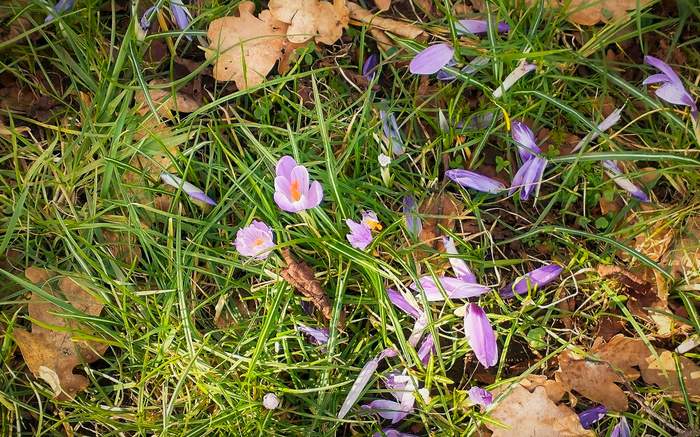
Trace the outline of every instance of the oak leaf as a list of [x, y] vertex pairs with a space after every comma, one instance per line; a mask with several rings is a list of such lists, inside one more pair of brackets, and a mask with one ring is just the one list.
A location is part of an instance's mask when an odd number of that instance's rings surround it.
[[294, 43], [303, 43], [314, 37], [315, 42], [330, 45], [335, 43], [342, 35], [343, 29], [348, 28], [349, 15], [345, 0], [334, 0], [333, 3], [319, 0], [270, 0], [268, 6], [271, 13], [276, 19], [289, 24], [286, 34], [289, 40]]
[[597, 403], [602, 404], [612, 411], [626, 411], [628, 407], [627, 397], [623, 391], [616, 383], [622, 383], [624, 378], [605, 362], [592, 360], [577, 356], [566, 349], [559, 357], [560, 370], [555, 374], [557, 380], [561, 381], [568, 391], [574, 390], [586, 398]]
[[[553, 9], [566, 8], [564, 12], [568, 12], [567, 20], [580, 25], [594, 25], [600, 22], [606, 23], [612, 20], [616, 20], [624, 17], [628, 12], [637, 8], [638, 2], [640, 9], [652, 1], [650, 0], [550, 0], [548, 4], [548, 8]], [[534, 0], [526, 0], [527, 4], [539, 3]], [[547, 7], [547, 2], [544, 6]]]

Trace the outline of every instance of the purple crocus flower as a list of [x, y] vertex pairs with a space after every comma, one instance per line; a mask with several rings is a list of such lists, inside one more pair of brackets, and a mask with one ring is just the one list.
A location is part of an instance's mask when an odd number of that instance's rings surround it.
[[484, 367], [489, 367], [495, 365], [498, 361], [498, 352], [493, 329], [484, 311], [477, 304], [469, 303], [466, 307], [464, 319], [465, 334], [467, 342], [474, 352], [477, 359]]
[[256, 260], [263, 260], [267, 258], [271, 252], [270, 249], [275, 246], [273, 239], [274, 236], [271, 228], [263, 222], [253, 220], [249, 226], [242, 228], [238, 230], [234, 244], [238, 252], [244, 256], [255, 257]]
[[381, 110], [379, 116], [382, 123], [382, 129], [384, 134], [384, 138], [388, 145], [392, 150], [393, 154], [398, 156], [403, 154], [405, 150], [404, 147], [404, 142], [403, 135], [398, 125], [397, 120], [393, 113]]
[[359, 250], [363, 250], [371, 243], [373, 239], [372, 233], [370, 229], [362, 223], [357, 223], [350, 219], [346, 219], [346, 223], [350, 229], [351, 232], [346, 235], [347, 240], [350, 242], [351, 246]]
[[55, 19], [55, 17], [69, 10], [74, 6], [75, 0], [60, 0], [53, 9], [51, 13], [45, 18], [45, 23], [48, 23]]
[[496, 89], [493, 93], [493, 98], [498, 99], [502, 97], [504, 93], [518, 81], [523, 76], [528, 73], [536, 70], [537, 66], [533, 64], [529, 64], [523, 59], [518, 67], [509, 74], [503, 82], [500, 87]]
[[598, 131], [603, 132], [612, 127], [620, 120], [623, 107], [615, 110], [607, 117], [597, 126], [597, 130], [589, 132], [577, 145], [573, 148], [571, 153], [575, 153], [584, 145], [591, 141], [595, 140], [599, 135]]
[[691, 95], [684, 86], [680, 78], [668, 64], [657, 58], [650, 56], [644, 56], [644, 62], [662, 71], [662, 73], [652, 75], [643, 81], [643, 85], [662, 83], [654, 92], [660, 98], [672, 104], [687, 106], [691, 107], [691, 115], [697, 122], [698, 118], [698, 111], [697, 106]]
[[[177, 25], [179, 29], [184, 30], [188, 27], [191, 20], [190, 14], [188, 10], [184, 5], [181, 0], [171, 0], [171, 11], [175, 19]], [[191, 41], [193, 40], [192, 36], [186, 34], [186, 38]]]
[[492, 194], [496, 194], [505, 190], [506, 188], [504, 184], [496, 180], [471, 171], [460, 169], [453, 169], [445, 172], [445, 176], [466, 188], [471, 188], [475, 190]]
[[409, 70], [412, 74], [421, 75], [431, 75], [436, 73], [445, 66], [446, 66], [453, 57], [455, 50], [452, 45], [445, 43], [441, 43], [427, 47], [416, 55], [411, 61], [409, 65]]
[[367, 58], [363, 66], [362, 70], [362, 74], [368, 82], [372, 82], [375, 77], [377, 73], [378, 59], [378, 55], [375, 53], [371, 53]]
[[434, 339], [433, 335], [430, 333], [428, 333], [422, 343], [417, 353], [417, 354], [423, 365], [427, 365], [430, 359], [430, 356], [436, 354], [437, 350]]
[[[449, 260], [452, 268], [457, 278], [463, 281], [471, 283], [477, 283], [475, 276], [464, 260], [457, 258], [450, 257]], [[452, 255], [457, 255], [459, 254], [451, 237], [443, 236], [443, 243], [446, 253]]]
[[514, 120], [512, 123], [512, 132], [514, 141], [519, 144], [518, 151], [522, 161], [526, 162], [534, 156], [541, 154], [541, 150], [535, 142], [535, 138], [534, 134], [530, 128], [520, 121]]
[[642, 189], [638, 187], [628, 179], [622, 176], [623, 172], [617, 166], [613, 161], [607, 160], [602, 162], [602, 165], [607, 175], [619, 186], [625, 190], [631, 195], [641, 201], [646, 203], [650, 202], [650, 199]]
[[[465, 66], [462, 68], [462, 72], [467, 75], [476, 72], [478, 68], [486, 65], [490, 62], [489, 58], [479, 56], [475, 58]], [[437, 74], [436, 78], [440, 81], [450, 81], [455, 79], [455, 76], [441, 69]], [[457, 61], [451, 59], [445, 67], [452, 67], [457, 65]]]
[[279, 398], [273, 393], [267, 393], [267, 394], [263, 396], [263, 400], [262, 402], [264, 407], [269, 410], [273, 410], [277, 408], [279, 406], [280, 402]]
[[584, 429], [591, 429], [592, 425], [604, 418], [608, 410], [604, 405], [598, 405], [598, 406], [585, 410], [578, 414], [581, 424]]
[[420, 318], [423, 312], [417, 308], [407, 301], [401, 293], [393, 289], [387, 288], [386, 291], [388, 297], [391, 303], [395, 306], [416, 319]]
[[467, 391], [468, 395], [471, 400], [475, 403], [482, 406], [487, 407], [491, 405], [493, 396], [491, 392], [485, 389], [481, 388], [477, 386], [473, 386], [472, 388]]
[[329, 329], [325, 328], [320, 329], [312, 328], [302, 324], [298, 324], [297, 329], [300, 332], [305, 334], [309, 336], [313, 345], [322, 345], [327, 343], [329, 339]]
[[413, 434], [405, 433], [404, 433], [392, 428], [384, 428], [380, 431], [382, 432], [378, 431], [373, 434], [372, 437], [419, 437]]
[[[455, 23], [455, 29], [458, 35], [480, 34], [488, 32], [489, 22], [484, 20], [464, 19], [457, 22], [459, 23]], [[497, 28], [497, 32], [500, 33], [510, 30], [510, 26], [504, 22], [498, 22]]]
[[145, 12], [141, 18], [139, 23], [141, 28], [144, 32], [146, 32], [150, 29], [151, 25], [151, 19], [152, 19], [151, 15], [157, 12], [158, 8], [155, 6], [150, 6]]
[[528, 289], [535, 290], [533, 289], [539, 288], [551, 282], [558, 277], [564, 268], [556, 264], [552, 264], [538, 268], [517, 279], [513, 282], [507, 285], [498, 292], [503, 299], [513, 298], [515, 294], [522, 294], [527, 293]]
[[541, 149], [536, 145], [534, 133], [523, 123], [516, 120], [512, 124], [513, 136], [514, 140], [518, 145], [519, 154], [523, 163], [515, 175], [508, 194], [511, 195], [520, 188], [521, 190], [520, 199], [527, 200], [532, 192], [535, 191], [535, 198], [537, 197], [546, 165], [548, 161], [536, 155], [541, 153]]
[[609, 437], [630, 437], [631, 433], [630, 429], [628, 425], [626, 417], [621, 416], [619, 423], [614, 427]]
[[160, 176], [163, 182], [176, 188], [181, 189], [189, 196], [193, 199], [214, 206], [218, 205], [213, 199], [208, 196], [201, 190], [192, 184], [184, 181], [180, 177], [165, 173], [161, 173]]
[[[489, 287], [455, 278], [441, 276], [437, 278], [440, 284], [446, 293], [448, 299], [462, 299], [479, 296], [489, 291]], [[426, 299], [431, 302], [438, 301], [443, 301], [445, 298], [436, 284], [432, 276], [424, 276], [418, 280], [425, 293]], [[410, 285], [411, 289], [418, 291], [418, 286], [414, 283]]]
[[309, 175], [307, 169], [301, 165], [297, 165], [296, 161], [290, 156], [284, 156], [277, 162], [276, 169], [275, 188], [274, 199], [277, 205], [283, 210], [289, 212], [297, 212], [316, 207], [321, 203], [323, 196], [323, 191], [319, 182], [315, 181], [309, 186]]
[[412, 234], [417, 235], [422, 231], [422, 222], [420, 218], [417, 214], [418, 212], [418, 207], [415, 198], [412, 196], [403, 196], [403, 205], [402, 209], [404, 214], [407, 214], [404, 217], [405, 222], [408, 229]]

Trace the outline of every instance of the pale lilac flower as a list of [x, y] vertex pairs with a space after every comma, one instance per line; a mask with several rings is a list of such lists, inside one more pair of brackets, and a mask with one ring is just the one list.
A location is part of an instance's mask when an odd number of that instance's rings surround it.
[[518, 151], [522, 161], [525, 162], [537, 154], [537, 155], [541, 154], [541, 150], [535, 142], [535, 136], [531, 129], [523, 123], [517, 120], [512, 120], [512, 132], [514, 141], [519, 144]]
[[417, 391], [412, 377], [404, 373], [399, 373], [394, 371], [388, 374], [385, 379], [385, 383], [387, 388], [397, 401], [383, 400], [376, 400], [367, 405], [362, 406], [363, 409], [382, 410], [376, 412], [382, 417], [391, 420], [393, 424], [397, 423], [408, 415], [413, 409], [416, 399], [414, 393], [416, 391], [422, 393], [423, 389]]
[[630, 429], [628, 425], [626, 417], [621, 416], [619, 422], [613, 429], [609, 437], [630, 437], [631, 433]]
[[275, 409], [279, 406], [280, 402], [279, 398], [273, 393], [267, 393], [263, 398], [263, 405], [266, 409], [270, 410], [274, 410]]
[[447, 65], [454, 55], [455, 49], [451, 44], [441, 43], [427, 47], [416, 55], [411, 61], [409, 65], [409, 70], [412, 74], [423, 75], [431, 75], [436, 73], [446, 65]]
[[45, 18], [45, 23], [48, 23], [55, 19], [55, 17], [69, 10], [74, 6], [75, 0], [60, 0], [52, 10], [50, 14]]
[[468, 395], [471, 400], [475, 403], [482, 406], [487, 407], [491, 405], [493, 396], [491, 392], [477, 386], [473, 386], [472, 388], [468, 390]]
[[[475, 276], [464, 260], [451, 257], [449, 261], [454, 272], [457, 278], [463, 281], [471, 283], [477, 283]], [[446, 253], [452, 255], [457, 255], [459, 254], [451, 237], [443, 236], [443, 243]]]
[[575, 153], [584, 145], [591, 141], [595, 140], [599, 136], [599, 132], [603, 132], [615, 125], [620, 119], [622, 111], [624, 108], [624, 106], [615, 110], [598, 125], [596, 130], [590, 132], [573, 148], [571, 153]]
[[386, 292], [389, 299], [392, 304], [416, 319], [420, 318], [422, 314], [422, 311], [414, 306], [405, 299], [401, 293], [393, 289], [387, 288]]
[[369, 210], [371, 211], [362, 211], [362, 224], [371, 230], [381, 230], [382, 226], [379, 221], [376, 212]]
[[422, 231], [422, 222], [419, 216], [417, 215], [418, 211], [418, 206], [413, 196], [403, 196], [403, 205], [402, 209], [404, 214], [405, 214], [404, 218], [406, 225], [408, 229], [412, 234], [417, 235]]
[[493, 329], [483, 309], [473, 303], [469, 303], [466, 307], [464, 319], [465, 334], [467, 342], [474, 352], [477, 359], [484, 367], [490, 367], [494, 365], [498, 362], [498, 352]]
[[372, 437], [419, 437], [413, 434], [405, 433], [404, 433], [392, 428], [383, 428], [380, 433], [379, 431], [378, 431], [374, 433]]
[[346, 219], [346, 223], [350, 229], [351, 232], [346, 235], [347, 240], [350, 242], [351, 246], [355, 248], [360, 250], [364, 250], [368, 245], [370, 245], [373, 239], [372, 233], [370, 229], [362, 223], [357, 223], [350, 219]]
[[629, 194], [643, 202], [650, 202], [650, 199], [642, 189], [638, 187], [628, 179], [622, 176], [624, 174], [615, 163], [609, 160], [602, 161], [602, 165], [607, 175], [619, 186], [628, 192]]
[[402, 155], [405, 152], [403, 135], [398, 125], [397, 120], [393, 113], [381, 110], [379, 116], [382, 123], [382, 128], [384, 135], [384, 139], [388, 146], [396, 156]]
[[475, 190], [492, 194], [496, 194], [505, 190], [506, 188], [504, 184], [496, 180], [471, 171], [460, 169], [452, 169], [445, 172], [445, 176], [466, 188], [471, 188]]
[[323, 191], [319, 182], [315, 181], [309, 186], [309, 175], [307, 169], [301, 165], [297, 165], [296, 161], [290, 156], [284, 156], [277, 162], [276, 169], [275, 188], [274, 199], [277, 205], [283, 210], [289, 212], [297, 212], [316, 207], [321, 203], [323, 196]]
[[214, 206], [218, 204], [201, 190], [189, 182], [184, 182], [180, 177], [165, 173], [161, 173], [160, 176], [163, 182], [174, 187], [179, 189], [181, 188], [187, 195], [196, 200]]
[[337, 416], [339, 419], [343, 419], [349, 411], [351, 407], [355, 404], [362, 392], [365, 388], [378, 366], [379, 362], [379, 358], [375, 358], [368, 361], [362, 369], [353, 384]]
[[660, 98], [672, 104], [687, 106], [691, 107], [691, 115], [697, 122], [698, 118], [698, 111], [696, 103], [691, 95], [684, 86], [680, 78], [668, 64], [657, 58], [650, 56], [644, 56], [644, 62], [662, 71], [662, 74], [654, 74], [643, 81], [643, 85], [662, 83], [654, 92]]
[[514, 71], [509, 74], [503, 82], [500, 87], [495, 90], [492, 95], [494, 99], [498, 99], [502, 97], [505, 92], [509, 89], [523, 76], [528, 73], [536, 70], [537, 66], [533, 64], [529, 64], [523, 59], [518, 67]]
[[[175, 19], [177, 25], [179, 29], [184, 30], [188, 27], [191, 20], [191, 16], [188, 10], [184, 5], [181, 0], [171, 0], [171, 11]], [[186, 38], [191, 41], [193, 39], [191, 35], [186, 35]]]
[[585, 410], [578, 414], [581, 424], [584, 429], [591, 429], [592, 425], [604, 418], [608, 410], [604, 405], [598, 405], [598, 406]]
[[372, 54], [368, 56], [363, 65], [362, 74], [368, 82], [372, 82], [375, 77], [377, 73], [378, 60], [378, 56], [376, 53], [372, 53]]
[[327, 343], [329, 339], [329, 329], [325, 328], [320, 329], [312, 328], [302, 324], [300, 324], [296, 327], [298, 331], [305, 334], [309, 336], [313, 345], [322, 345]]
[[150, 29], [151, 25], [152, 15], [158, 11], [158, 8], [155, 6], [150, 6], [145, 12], [141, 18], [139, 23], [142, 31], [146, 32]]
[[271, 252], [270, 249], [275, 246], [273, 239], [274, 236], [271, 228], [263, 222], [253, 220], [249, 226], [242, 228], [238, 230], [234, 244], [237, 250], [241, 255], [253, 257], [257, 260], [263, 260], [267, 258]]
[[535, 290], [536, 288], [540, 288], [556, 279], [560, 275], [564, 268], [555, 264], [547, 265], [534, 270], [519, 278], [514, 282], [507, 285], [498, 292], [503, 299], [513, 298], [516, 293], [520, 295], [528, 292], [528, 290]]
[[541, 184], [544, 171], [548, 162], [545, 159], [538, 156], [533, 156], [532, 158], [525, 162], [515, 174], [509, 193], [511, 195], [520, 188], [521, 190], [520, 196], [521, 200], [527, 200], [534, 190], [535, 199], [537, 198]]
[[[458, 35], [480, 34], [488, 32], [489, 22], [482, 20], [464, 19], [458, 21], [455, 25], [455, 29]], [[510, 26], [504, 22], [498, 22], [497, 27], [497, 32], [500, 33], [510, 30]]]
[[418, 357], [421, 361], [423, 365], [427, 365], [430, 359], [431, 355], [437, 354], [437, 350], [434, 339], [433, 335], [430, 333], [428, 333], [422, 343], [417, 353]]
[[[489, 287], [478, 284], [467, 282], [463, 280], [455, 278], [441, 276], [437, 278], [440, 284], [446, 293], [448, 299], [462, 299], [479, 296], [490, 291]], [[432, 302], [445, 300], [445, 298], [436, 284], [434, 279], [430, 276], [424, 276], [419, 279], [420, 284], [425, 293], [426, 299]], [[411, 289], [418, 291], [418, 286], [414, 283], [410, 285]]]

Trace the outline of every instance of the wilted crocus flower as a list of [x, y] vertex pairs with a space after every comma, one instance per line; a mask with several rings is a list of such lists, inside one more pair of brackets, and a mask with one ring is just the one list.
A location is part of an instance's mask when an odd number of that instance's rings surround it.
[[417, 352], [418, 357], [423, 365], [427, 365], [430, 359], [430, 356], [436, 354], [437, 350], [434, 339], [433, 335], [429, 332]]
[[534, 134], [525, 124], [518, 121], [513, 121], [512, 126], [514, 141], [518, 142], [518, 150], [523, 163], [519, 170], [515, 174], [509, 193], [511, 195], [520, 188], [521, 190], [520, 198], [526, 201], [534, 190], [536, 199], [541, 183], [543, 174], [547, 164], [546, 160], [536, 155], [541, 153], [541, 149], [536, 145]]
[[253, 220], [249, 226], [242, 228], [238, 230], [234, 244], [237, 250], [241, 255], [253, 257], [257, 260], [264, 260], [269, 256], [271, 248], [275, 246], [273, 239], [274, 236], [271, 228], [263, 222]]
[[452, 169], [445, 172], [445, 176], [466, 188], [471, 188], [475, 190], [492, 194], [496, 194], [505, 190], [506, 188], [504, 184], [496, 180], [471, 171], [460, 169]]
[[511, 87], [522, 77], [526, 74], [535, 70], [536, 70], [537, 66], [533, 64], [529, 64], [523, 59], [518, 67], [512, 72], [508, 75], [500, 87], [496, 89], [493, 93], [493, 98], [497, 99], [501, 98], [506, 91]]
[[405, 152], [403, 135], [398, 126], [397, 120], [393, 113], [382, 110], [380, 110], [380, 119], [382, 122], [382, 129], [384, 134], [384, 138], [388, 145], [396, 156], [402, 155]]
[[395, 290], [387, 288], [386, 291], [387, 295], [390, 299], [391, 303], [403, 311], [417, 319], [421, 317], [422, 311], [417, 308], [406, 300], [401, 293]]
[[372, 233], [370, 229], [362, 223], [357, 223], [350, 219], [346, 219], [346, 223], [350, 229], [351, 232], [346, 235], [347, 240], [350, 242], [351, 246], [359, 250], [363, 250], [371, 243], [373, 239]]
[[[181, 0], [171, 0], [171, 11], [175, 19], [177, 25], [179, 29], [184, 30], [187, 28], [191, 20], [190, 14], [188, 10], [184, 5]], [[186, 38], [192, 42], [192, 36], [186, 34]]]
[[698, 121], [698, 111], [697, 106], [691, 95], [684, 86], [680, 78], [668, 64], [657, 58], [650, 56], [644, 56], [644, 62], [662, 71], [662, 74], [654, 74], [643, 81], [644, 85], [650, 84], [663, 83], [655, 90], [655, 94], [660, 98], [670, 103], [680, 105], [691, 107], [691, 114], [694, 120]]
[[60, 0], [53, 9], [51, 13], [45, 18], [45, 24], [55, 19], [56, 16], [71, 9], [76, 1], [74, 0]]
[[475, 386], [468, 390], [468, 395], [471, 400], [475, 403], [482, 406], [487, 407], [491, 405], [493, 396], [491, 392], [482, 388]]
[[513, 298], [515, 294], [522, 294], [527, 293], [528, 289], [533, 290], [541, 287], [549, 283], [558, 277], [564, 268], [556, 264], [552, 264], [538, 268], [517, 279], [514, 282], [507, 285], [498, 292], [503, 299]]
[[323, 196], [323, 191], [319, 182], [315, 181], [309, 186], [309, 175], [307, 169], [301, 165], [297, 165], [296, 161], [290, 156], [284, 156], [277, 162], [276, 169], [275, 188], [274, 199], [277, 205], [283, 210], [289, 212], [297, 212], [316, 207], [321, 203]]
[[267, 393], [263, 398], [263, 405], [266, 409], [270, 410], [274, 410], [275, 409], [279, 406], [280, 402], [279, 398], [273, 393]]
[[[455, 278], [440, 276], [436, 278], [446, 293], [448, 299], [462, 299], [479, 296], [489, 291], [489, 287]], [[425, 293], [427, 301], [443, 301], [445, 298], [436, 284], [434, 279], [430, 276], [424, 276], [418, 280]], [[418, 286], [414, 283], [410, 285], [411, 289], [418, 291]]]
[[313, 345], [322, 345], [327, 343], [329, 339], [329, 330], [326, 328], [318, 329], [312, 328], [302, 324], [297, 325], [297, 330], [309, 336]]
[[419, 216], [417, 215], [418, 211], [418, 207], [415, 200], [414, 196], [403, 196], [403, 205], [402, 209], [404, 214], [407, 214], [404, 217], [405, 222], [408, 229], [412, 234], [417, 235], [422, 231], [422, 222]]
[[630, 437], [631, 433], [627, 421], [626, 417], [622, 416], [619, 422], [613, 429], [609, 437]]
[[535, 142], [535, 138], [534, 134], [530, 128], [520, 121], [514, 120], [512, 123], [513, 140], [519, 144], [518, 149], [519, 154], [523, 162], [527, 161], [534, 156], [541, 153], [541, 150]]
[[572, 153], [576, 152], [584, 145], [591, 141], [595, 140], [599, 135], [598, 131], [603, 132], [616, 124], [620, 120], [623, 107], [615, 110], [598, 125], [596, 131], [591, 131], [572, 149]]
[[[451, 257], [449, 260], [452, 268], [457, 278], [466, 282], [477, 283], [475, 276], [464, 260]], [[443, 243], [446, 253], [452, 255], [457, 255], [459, 254], [451, 237], [443, 236]]]
[[598, 405], [598, 406], [585, 410], [578, 414], [581, 424], [584, 429], [590, 429], [592, 425], [604, 418], [608, 410], [604, 405]]
[[378, 55], [375, 53], [370, 54], [363, 65], [362, 74], [368, 82], [372, 82], [375, 77], [377, 72], [378, 60]]
[[139, 23], [142, 31], [146, 32], [150, 29], [151, 23], [151, 19], [152, 19], [151, 15], [155, 13], [158, 9], [156, 6], [151, 6], [146, 10], [141, 18]]
[[624, 174], [615, 163], [609, 160], [602, 161], [602, 165], [607, 175], [619, 186], [625, 190], [634, 197], [643, 202], [650, 202], [650, 199], [642, 189], [638, 187], [628, 179], [622, 176]]
[[[455, 29], [458, 35], [480, 34], [488, 31], [489, 24], [487, 21], [483, 20], [463, 19], [458, 21], [455, 25]], [[510, 26], [504, 22], [498, 22], [497, 28], [497, 32], [500, 33], [510, 30]]]
[[379, 431], [378, 431], [374, 433], [372, 437], [419, 437], [413, 434], [405, 433], [404, 433], [392, 428], [383, 428], [380, 433]]
[[465, 310], [464, 323], [467, 342], [474, 352], [479, 362], [485, 367], [489, 367], [495, 365], [498, 360], [498, 352], [493, 329], [483, 309], [473, 303], [468, 303]]
[[214, 206], [218, 205], [215, 201], [208, 196], [201, 190], [192, 184], [188, 182], [184, 182], [181, 178], [167, 173], [161, 173], [161, 178], [163, 182], [176, 188], [181, 188], [187, 195], [196, 200]]
[[416, 55], [411, 61], [409, 65], [409, 71], [414, 74], [419, 75], [431, 75], [436, 73], [448, 64], [453, 57], [455, 50], [451, 44], [441, 43], [427, 47]]

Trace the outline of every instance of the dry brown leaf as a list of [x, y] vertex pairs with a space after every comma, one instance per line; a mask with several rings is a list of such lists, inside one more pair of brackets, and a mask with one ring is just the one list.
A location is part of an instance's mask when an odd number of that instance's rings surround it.
[[[80, 375], [73, 374], [73, 368], [83, 363], [91, 363], [99, 359], [108, 347], [106, 343], [96, 342], [73, 341], [71, 333], [64, 329], [76, 330], [85, 329], [82, 325], [69, 318], [65, 318], [51, 313], [64, 313], [64, 310], [33, 292], [28, 305], [29, 317], [37, 321], [32, 323], [32, 332], [17, 328], [12, 333], [19, 346], [27, 366], [35, 375], [49, 383], [59, 400], [73, 399], [76, 393], [88, 387], [90, 380]], [[65, 301], [79, 311], [86, 314], [96, 316], [101, 312], [103, 305], [71, 279], [63, 276], [58, 282], [59, 292], [46, 283], [43, 290], [61, 300]], [[33, 284], [44, 283], [52, 276], [47, 271], [31, 267], [24, 273]], [[55, 327], [62, 330], [50, 328]]]
[[391, 5], [391, 0], [375, 0], [375, 4], [379, 10], [384, 11], [386, 11], [390, 9]]
[[537, 387], [544, 387], [548, 397], [555, 403], [559, 403], [567, 391], [560, 381], [548, 379], [546, 375], [529, 375], [518, 383], [532, 393]]
[[[202, 106], [201, 102], [188, 95], [181, 92], [174, 92], [172, 88], [158, 86], [170, 83], [168, 79], [153, 79], [149, 84], [148, 92], [153, 103], [158, 113], [161, 117], [172, 118], [172, 111], [187, 113], [194, 112]], [[142, 91], [138, 91], [135, 96], [135, 101], [137, 105], [137, 112], [141, 115], [145, 115], [151, 110]]]
[[112, 257], [123, 262], [128, 265], [133, 265], [141, 259], [142, 252], [140, 248], [137, 244], [137, 239], [125, 232], [118, 232], [107, 230], [102, 230], [102, 236], [106, 244], [106, 247]]
[[330, 45], [334, 44], [342, 35], [343, 29], [348, 27], [348, 9], [344, 0], [334, 0], [333, 3], [319, 0], [270, 0], [268, 7], [273, 17], [282, 22], [290, 24], [285, 33], [290, 42], [299, 44], [314, 38], [315, 42]]
[[[594, 25], [600, 22], [606, 23], [611, 20], [616, 20], [625, 16], [628, 12], [637, 8], [638, 0], [553, 0], [549, 0], [549, 9], [558, 9], [568, 6], [565, 11], [570, 13], [565, 17], [570, 21], [582, 25]], [[639, 7], [642, 8], [652, 0], [639, 0]], [[540, 4], [532, 0], [526, 0], [527, 5]]]
[[212, 42], [205, 54], [207, 59], [214, 59], [213, 77], [219, 81], [234, 81], [240, 91], [263, 83], [267, 75], [272, 69], [277, 61], [281, 59], [289, 48], [289, 41], [286, 37], [288, 25], [274, 18], [270, 11], [266, 10], [262, 11], [257, 18], [253, 15], [256, 6], [252, 2], [248, 1], [239, 4], [239, 17], [222, 17], [211, 22], [207, 35]]
[[664, 255], [661, 262], [662, 266], [670, 268], [670, 273], [678, 280], [685, 279], [691, 285], [700, 284], [700, 215], [687, 219], [678, 235], [668, 251]]
[[412, 39], [416, 39], [424, 34], [422, 30], [416, 26], [412, 24], [396, 20], [379, 17], [371, 13], [357, 4], [352, 2], [348, 2], [347, 6], [350, 18], [361, 22], [370, 28], [377, 28], [394, 34], [400, 36]]
[[624, 379], [605, 362], [598, 362], [576, 355], [570, 351], [566, 350], [559, 355], [560, 370], [556, 373], [556, 379], [564, 385], [568, 391], [573, 390], [588, 399], [597, 403], [605, 405], [609, 410], [621, 412], [628, 409], [627, 397], [623, 391], [616, 383], [622, 383]]
[[442, 247], [442, 239], [437, 237], [444, 235], [438, 226], [439, 224], [448, 229], [453, 229], [456, 218], [462, 215], [464, 211], [464, 207], [455, 200], [452, 195], [443, 193], [432, 196], [426, 197], [419, 208], [419, 213], [423, 219], [423, 228], [418, 237], [420, 241], [432, 247], [437, 250]]
[[492, 437], [563, 437], [584, 436], [589, 437], [596, 436], [593, 431], [583, 429], [578, 416], [572, 409], [564, 405], [557, 405], [549, 398], [544, 387], [538, 386], [531, 392], [521, 385], [517, 385], [510, 394], [495, 407], [489, 417], [506, 425], [511, 429], [504, 429], [487, 421], [484, 425], [493, 432]]
[[0, 136], [11, 137], [17, 134], [22, 134], [31, 130], [28, 126], [20, 126], [12, 128], [5, 126], [0, 119]]

